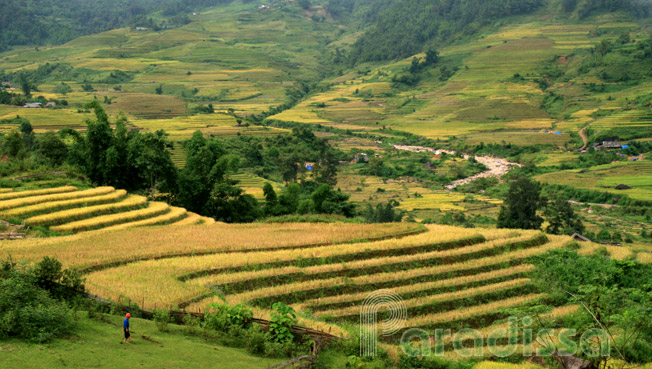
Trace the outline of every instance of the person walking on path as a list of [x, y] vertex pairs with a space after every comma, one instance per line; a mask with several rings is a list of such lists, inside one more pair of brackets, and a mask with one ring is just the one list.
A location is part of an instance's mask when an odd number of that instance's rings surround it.
[[131, 316], [130, 313], [127, 313], [125, 318], [123, 322], [123, 326], [124, 338], [123, 343], [132, 342], [134, 341], [131, 337], [130, 332], [130, 322], [129, 320]]

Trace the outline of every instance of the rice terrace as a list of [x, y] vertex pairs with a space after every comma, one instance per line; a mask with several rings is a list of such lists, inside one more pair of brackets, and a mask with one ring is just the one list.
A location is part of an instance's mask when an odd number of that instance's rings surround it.
[[128, 0], [29, 1], [0, 0], [0, 251], [0, 368], [147, 368], [652, 369], [652, 23], [651, 0]]

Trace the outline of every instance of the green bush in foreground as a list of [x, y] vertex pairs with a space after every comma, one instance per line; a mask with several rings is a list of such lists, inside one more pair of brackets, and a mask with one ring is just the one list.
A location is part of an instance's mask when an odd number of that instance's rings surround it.
[[52, 298], [47, 290], [41, 288], [35, 283], [32, 275], [21, 274], [16, 271], [13, 264], [5, 262], [0, 275], [0, 339], [5, 339], [11, 337], [17, 337], [40, 343], [49, 341], [54, 338], [63, 336], [72, 331], [74, 324], [72, 316], [65, 302]]

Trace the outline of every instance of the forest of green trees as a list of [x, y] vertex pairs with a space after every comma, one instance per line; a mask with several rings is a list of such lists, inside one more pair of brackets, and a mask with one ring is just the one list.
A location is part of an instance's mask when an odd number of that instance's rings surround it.
[[83, 35], [93, 34], [125, 26], [150, 25], [151, 21], [148, 17], [152, 12], [159, 11], [166, 17], [171, 17], [191, 12], [199, 9], [231, 2], [233, 0], [118, 0], [109, 2], [98, 0], [27, 0], [18, 2], [10, 0], [0, 0], [0, 52], [14, 45], [35, 45], [58, 44], [66, 42]]

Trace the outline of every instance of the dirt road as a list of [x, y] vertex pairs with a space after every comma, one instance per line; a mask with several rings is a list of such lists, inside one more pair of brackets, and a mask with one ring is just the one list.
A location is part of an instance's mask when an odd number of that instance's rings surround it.
[[[446, 188], [450, 190], [458, 186], [466, 184], [480, 178], [486, 178], [493, 177], [500, 178], [510, 170], [513, 166], [522, 166], [519, 164], [514, 162], [510, 162], [505, 159], [492, 156], [475, 156], [476, 160], [486, 166], [488, 170], [473, 176], [451, 182]], [[438, 150], [427, 147], [417, 146], [393, 145], [395, 149], [400, 150], [414, 152], [429, 152], [436, 153], [437, 151], [451, 155], [455, 155], [455, 152], [444, 150]], [[468, 155], [464, 155], [464, 159], [468, 160], [471, 157]]]

